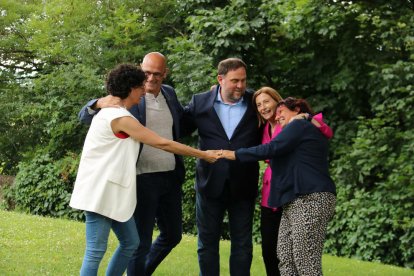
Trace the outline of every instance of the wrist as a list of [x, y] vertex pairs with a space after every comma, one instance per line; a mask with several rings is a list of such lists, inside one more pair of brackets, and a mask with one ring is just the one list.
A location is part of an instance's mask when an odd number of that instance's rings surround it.
[[96, 111], [98, 109], [99, 109], [100, 104], [99, 106], [100, 97], [99, 99], [98, 99], [95, 101], [94, 102], [90, 107], [92, 109]]
[[93, 103], [87, 106], [86, 107], [88, 114], [93, 115], [94, 115], [99, 111], [97, 111], [99, 108], [98, 109], [97, 104], [98, 100], [95, 100]]

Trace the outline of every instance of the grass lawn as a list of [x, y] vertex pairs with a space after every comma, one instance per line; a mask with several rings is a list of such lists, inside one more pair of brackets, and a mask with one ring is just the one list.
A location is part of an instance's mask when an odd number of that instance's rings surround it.
[[[82, 260], [85, 242], [84, 234], [85, 228], [83, 223], [65, 220], [40, 217], [0, 210], [0, 275], [78, 275]], [[407, 269], [376, 263], [365, 262], [357, 260], [334, 257], [325, 255], [323, 259], [323, 267], [324, 275], [333, 275], [337, 276], [346, 275], [414, 275], [414, 270]], [[154, 275], [172, 275], [176, 276], [189, 275], [198, 275], [198, 267], [196, 249], [196, 237], [185, 235], [180, 243], [165, 260], [156, 271]], [[265, 275], [264, 266], [262, 262], [260, 246], [255, 245], [251, 275]], [[224, 241], [221, 244], [221, 275], [229, 275], [228, 266], [228, 259], [230, 248], [230, 242]], [[108, 250], [102, 263], [99, 275], [103, 275], [110, 255], [114, 250], [117, 244], [115, 236], [111, 234]]]

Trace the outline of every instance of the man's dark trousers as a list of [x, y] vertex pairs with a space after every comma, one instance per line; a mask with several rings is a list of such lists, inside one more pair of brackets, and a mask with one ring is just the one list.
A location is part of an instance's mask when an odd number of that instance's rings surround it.
[[252, 259], [252, 252], [253, 248], [252, 241], [252, 225], [255, 201], [255, 198], [247, 199], [236, 199], [231, 196], [228, 185], [225, 185], [223, 193], [217, 198], [206, 197], [198, 192], [196, 194], [196, 209], [198, 233], [198, 252], [200, 271], [200, 275], [215, 276], [220, 276], [219, 267], [219, 244], [223, 219], [226, 209], [228, 213], [231, 243], [230, 266], [230, 274], [239, 276], [250, 275], [250, 270]]
[[[134, 216], [138, 231], [140, 240], [140, 244], [132, 259], [129, 264], [127, 272], [128, 276], [133, 275], [151, 275], [159, 264], [180, 241], [182, 237], [182, 193], [181, 186], [174, 171], [164, 172], [146, 173], [137, 176], [137, 205]], [[155, 222], [156, 222], [161, 233], [152, 244], [152, 235]]]

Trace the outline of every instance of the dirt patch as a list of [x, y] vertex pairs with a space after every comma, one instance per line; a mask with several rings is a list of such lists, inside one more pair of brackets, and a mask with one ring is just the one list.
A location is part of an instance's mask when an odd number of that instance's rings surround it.
[[10, 186], [14, 181], [15, 177], [13, 176], [4, 175], [0, 175], [0, 187], [7, 186], [5, 185]]
[[9, 186], [11, 186], [13, 184], [15, 177], [13, 176], [4, 175], [0, 175], [0, 204], [3, 200], [3, 191], [4, 187]]

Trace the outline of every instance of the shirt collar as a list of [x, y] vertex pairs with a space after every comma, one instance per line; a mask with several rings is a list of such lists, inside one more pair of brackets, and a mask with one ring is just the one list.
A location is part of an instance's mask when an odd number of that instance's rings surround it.
[[145, 96], [146, 99], [149, 100], [155, 100], [164, 98], [163, 94], [161, 92], [161, 90], [157, 97], [153, 96], [155, 95], [151, 93], [146, 93]]
[[219, 87], [216, 99], [216, 102], [218, 102], [225, 105], [232, 105], [230, 106], [235, 105], [242, 104], [244, 100], [244, 97], [241, 97], [239, 101], [233, 104], [229, 104], [224, 102], [221, 96], [221, 87]]

